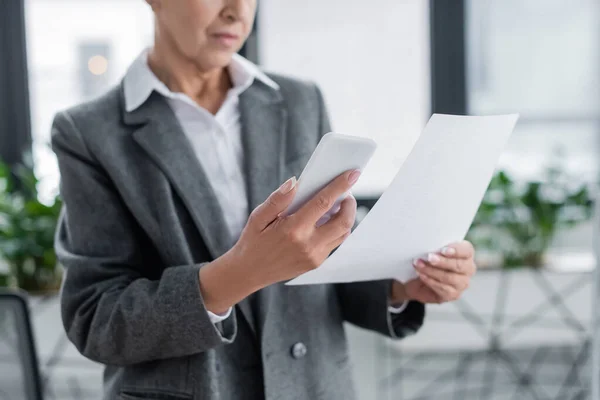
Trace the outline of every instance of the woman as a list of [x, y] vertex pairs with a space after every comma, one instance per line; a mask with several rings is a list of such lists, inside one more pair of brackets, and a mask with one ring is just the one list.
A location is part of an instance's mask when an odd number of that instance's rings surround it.
[[105, 399], [350, 399], [354, 397], [343, 320], [397, 339], [416, 332], [423, 322], [424, 304], [455, 300], [466, 287], [475, 270], [472, 245], [463, 241], [414, 264], [421, 277], [405, 285], [390, 281], [350, 284], [289, 287], [280, 283], [317, 267], [347, 237], [355, 219], [356, 201], [349, 197], [331, 220], [317, 229], [314, 224], [328, 209], [330, 204], [357, 181], [359, 173], [351, 170], [339, 177], [297, 213], [284, 219], [278, 216], [292, 200], [296, 189], [294, 176], [301, 171], [322, 135], [330, 130], [323, 99], [315, 85], [265, 73], [236, 54], [251, 31], [257, 0], [148, 0], [156, 19], [155, 44], [135, 61], [120, 85], [102, 97], [56, 115], [51, 139], [59, 161], [64, 209], [57, 235], [56, 250], [67, 271], [62, 292], [62, 315], [67, 335], [84, 356], [106, 365], [104, 385]]

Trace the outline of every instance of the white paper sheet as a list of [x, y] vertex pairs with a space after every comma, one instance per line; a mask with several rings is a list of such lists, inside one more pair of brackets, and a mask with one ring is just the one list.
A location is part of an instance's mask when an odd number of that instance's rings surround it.
[[304, 274], [287, 283], [291, 285], [352, 282], [393, 278], [404, 282], [416, 276], [411, 260], [433, 251], [439, 251], [444, 245], [464, 239], [493, 175], [497, 162], [515, 126], [518, 115], [489, 116], [481, 117], [434, 114], [391, 184], [376, 204], [348, 239], [317, 269]]

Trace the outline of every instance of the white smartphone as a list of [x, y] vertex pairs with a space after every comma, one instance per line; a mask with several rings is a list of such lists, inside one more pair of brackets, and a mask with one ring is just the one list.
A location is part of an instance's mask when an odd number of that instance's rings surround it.
[[[377, 143], [368, 138], [347, 135], [336, 133], [327, 133], [321, 139], [300, 176], [298, 180], [295, 198], [284, 214], [289, 215], [294, 213], [328, 184], [339, 175], [349, 170], [357, 169], [362, 171], [372, 157], [377, 147]], [[338, 199], [330, 211], [337, 212], [340, 202], [351, 192], [347, 192]]]

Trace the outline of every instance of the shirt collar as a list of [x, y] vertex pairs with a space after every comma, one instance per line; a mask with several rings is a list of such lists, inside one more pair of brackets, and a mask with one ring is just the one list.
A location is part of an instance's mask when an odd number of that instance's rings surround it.
[[[148, 51], [144, 50], [136, 59], [129, 68], [124, 78], [124, 92], [126, 111], [130, 112], [138, 108], [146, 101], [154, 90], [166, 97], [175, 98], [177, 94], [170, 91], [168, 87], [156, 77], [147, 64]], [[228, 69], [232, 81], [234, 93], [238, 95], [250, 87], [255, 80], [258, 80], [275, 90], [279, 90], [279, 85], [271, 79], [254, 64], [238, 54], [234, 54]]]

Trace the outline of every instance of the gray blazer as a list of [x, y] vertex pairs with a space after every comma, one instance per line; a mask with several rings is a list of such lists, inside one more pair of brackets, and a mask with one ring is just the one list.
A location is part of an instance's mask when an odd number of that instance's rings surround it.
[[[61, 192], [65, 204], [56, 237], [56, 252], [66, 271], [62, 294], [62, 319], [69, 338], [84, 356], [106, 365], [104, 380], [105, 399], [316, 400], [354, 399], [354, 393], [343, 321], [398, 339], [417, 331], [424, 320], [424, 305], [412, 302], [401, 315], [387, 313], [388, 282], [290, 287], [278, 283], [259, 292], [254, 309], [246, 299], [236, 306], [231, 318], [215, 326], [210, 320], [199, 289], [198, 271], [204, 264], [225, 253], [230, 242], [221, 208], [204, 172], [168, 103], [155, 92], [137, 111], [125, 112], [122, 84], [100, 98], [56, 115], [52, 131], [52, 146], [58, 158], [61, 175]], [[322, 96], [315, 85], [271, 75], [281, 88], [277, 91], [257, 81], [240, 97], [249, 207], [254, 209], [289, 176], [299, 175], [319, 140], [330, 128]]]

